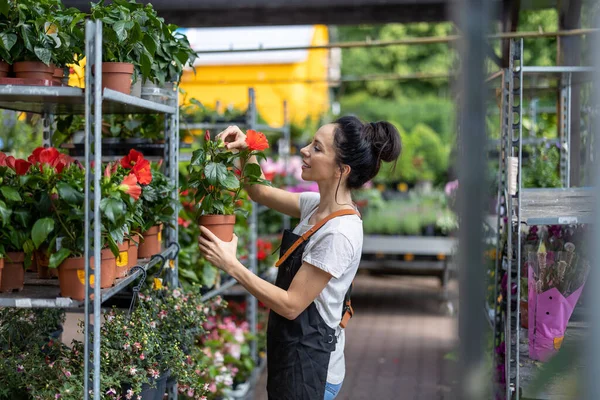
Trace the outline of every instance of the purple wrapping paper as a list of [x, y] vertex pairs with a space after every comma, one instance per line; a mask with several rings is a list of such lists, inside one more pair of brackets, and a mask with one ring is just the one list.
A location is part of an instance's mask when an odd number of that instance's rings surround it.
[[528, 330], [529, 344], [529, 357], [532, 359], [545, 362], [560, 349], [567, 325], [583, 289], [583, 285], [566, 298], [555, 288], [550, 289], [540, 294], [536, 293], [536, 287], [533, 267], [528, 267], [528, 310], [529, 326]]

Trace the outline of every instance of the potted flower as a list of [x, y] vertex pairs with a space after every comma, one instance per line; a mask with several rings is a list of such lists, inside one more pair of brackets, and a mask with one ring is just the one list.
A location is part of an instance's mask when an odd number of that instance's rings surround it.
[[3, 32], [7, 39], [0, 55], [6, 61], [13, 64], [13, 70], [17, 78], [52, 80], [56, 67], [63, 68], [68, 64], [76, 63], [82, 58], [84, 38], [82, 27], [84, 15], [74, 8], [65, 9], [61, 1], [57, 0], [22, 0], [8, 3], [8, 7], [3, 8], [2, 13], [5, 19]]
[[101, 20], [103, 24], [103, 47], [102, 82], [103, 88], [109, 88], [126, 94], [130, 94], [135, 65], [140, 58], [140, 49], [144, 47], [144, 36], [141, 29], [139, 20], [133, 16], [133, 11], [142, 5], [131, 2], [120, 1], [107, 4], [102, 1], [91, 4], [91, 17], [95, 20]]
[[265, 155], [261, 152], [269, 147], [266, 137], [260, 132], [248, 129], [246, 139], [248, 145], [247, 149], [237, 152], [228, 150], [222, 140], [215, 141], [211, 139], [208, 130], [200, 149], [194, 151], [188, 170], [188, 186], [195, 190], [194, 196], [197, 206], [196, 217], [199, 224], [205, 226], [223, 241], [231, 241], [235, 222], [235, 213], [244, 213], [240, 196], [243, 186], [247, 184], [271, 184], [267, 181], [261, 178], [261, 170], [258, 164], [247, 163], [248, 159], [253, 156], [264, 159]]

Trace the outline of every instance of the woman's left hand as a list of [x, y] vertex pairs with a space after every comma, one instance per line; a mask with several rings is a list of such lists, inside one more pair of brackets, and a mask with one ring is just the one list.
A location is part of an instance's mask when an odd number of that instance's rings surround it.
[[228, 273], [229, 273], [228, 268], [235, 264], [237, 257], [237, 249], [238, 237], [234, 234], [231, 242], [224, 242], [217, 237], [209, 230], [205, 226], [200, 226], [202, 234], [199, 238], [199, 248], [206, 260], [216, 267]]

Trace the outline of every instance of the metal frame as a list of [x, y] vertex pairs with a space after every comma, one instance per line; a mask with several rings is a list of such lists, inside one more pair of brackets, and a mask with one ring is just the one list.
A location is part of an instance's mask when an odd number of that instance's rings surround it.
[[[530, 225], [547, 224], [566, 224], [591, 222], [590, 210], [595, 200], [590, 194], [594, 191], [584, 188], [570, 188], [570, 157], [571, 87], [572, 75], [593, 72], [591, 67], [539, 67], [523, 65], [523, 39], [512, 39], [509, 68], [505, 71], [506, 77], [503, 90], [502, 131], [498, 192], [499, 206], [502, 208], [504, 198], [508, 220], [504, 227], [500, 209], [498, 216], [498, 240], [497, 249], [501, 250], [501, 239], [505, 228], [507, 254], [499, 254], [496, 263], [496, 272], [509, 274], [505, 305], [505, 309], [496, 308], [494, 315], [494, 341], [496, 345], [500, 344], [503, 330], [506, 347], [505, 369], [506, 379], [505, 398], [519, 400], [523, 394], [520, 385], [520, 292], [521, 250], [520, 241], [523, 223]], [[561, 88], [559, 111], [561, 115], [560, 137], [561, 151], [560, 171], [563, 189], [522, 189], [522, 146], [527, 141], [523, 139], [522, 117], [523, 89], [523, 76], [525, 74], [542, 74], [551, 73], [563, 76]], [[508, 157], [518, 156], [517, 193], [512, 196], [508, 193], [507, 170]], [[511, 290], [514, 284], [517, 288], [515, 308], [512, 307], [513, 301]], [[554, 206], [544, 207], [546, 197], [551, 198]], [[495, 289], [497, 291], [500, 280], [499, 275]], [[532, 204], [537, 204], [537, 208], [533, 208]]]

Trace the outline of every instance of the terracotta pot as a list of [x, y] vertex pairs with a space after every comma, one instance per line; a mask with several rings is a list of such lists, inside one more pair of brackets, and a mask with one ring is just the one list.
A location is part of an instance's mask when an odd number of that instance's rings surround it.
[[0, 283], [0, 292], [4, 292], [21, 291], [24, 286], [24, 271], [25, 273], [24, 264], [25, 256], [24, 252], [8, 252], [5, 259], [2, 277], [2, 281]]
[[64, 70], [63, 68], [55, 67], [53, 75], [53, 79], [56, 83], [61, 84], [64, 77]]
[[128, 269], [130, 269], [136, 265], [137, 265], [138, 257], [138, 246], [134, 241], [130, 240], [129, 239], [128, 260]]
[[53, 65], [49, 66], [46, 65], [40, 61], [23, 61], [21, 62], [15, 62], [13, 65], [13, 71], [16, 78], [31, 79], [40, 79], [52, 81], [53, 77], [55, 68]]
[[521, 327], [528, 329], [528, 302], [526, 301], [521, 300], [520, 303], [520, 314]]
[[161, 239], [162, 225], [154, 226], [147, 231], [142, 234], [143, 238], [140, 242], [138, 249], [138, 258], [148, 258], [152, 256], [161, 252]]
[[0, 78], [4, 78], [7, 77], [10, 71], [10, 65], [4, 61], [0, 61]]
[[56, 268], [49, 268], [49, 258], [46, 252], [38, 250], [34, 254], [34, 262], [37, 266], [38, 278], [41, 279], [49, 279], [58, 277], [58, 272]]
[[116, 278], [122, 278], [128, 275], [129, 268], [129, 252], [128, 254], [129, 246], [129, 240], [125, 240], [122, 244], [118, 245], [119, 251], [119, 256], [115, 259], [116, 265]]
[[107, 88], [127, 94], [131, 94], [132, 77], [134, 70], [133, 64], [129, 63], [105, 62], [102, 65], [102, 87]]
[[200, 216], [198, 221], [199, 225], [204, 226], [208, 229], [220, 239], [226, 242], [230, 242], [233, 238], [233, 234], [235, 222], [235, 215], [203, 215], [205, 216]]
[[[85, 280], [85, 265], [83, 256], [74, 258], [67, 258], [58, 268], [60, 291], [61, 297], [70, 297], [75, 300], [84, 300], [85, 294], [85, 290], [84, 286]], [[106, 288], [111, 287], [114, 283], [116, 275], [116, 266], [115, 257], [109, 249], [101, 250], [101, 288]], [[93, 269], [94, 257], [90, 257], [91, 268]]]

